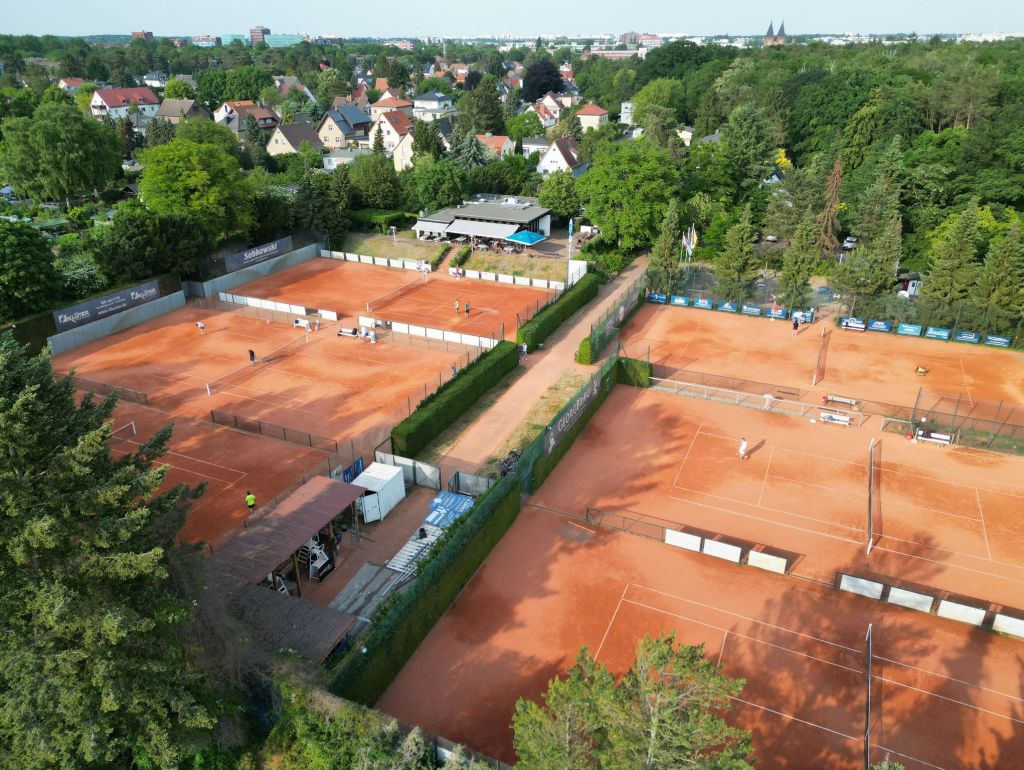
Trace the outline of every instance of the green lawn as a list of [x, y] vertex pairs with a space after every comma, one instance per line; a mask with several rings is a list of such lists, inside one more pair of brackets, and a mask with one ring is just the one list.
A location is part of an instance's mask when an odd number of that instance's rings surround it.
[[567, 258], [532, 257], [527, 255], [498, 253], [486, 251], [476, 251], [463, 266], [465, 269], [506, 274], [516, 276], [526, 276], [550, 280], [565, 281], [567, 277], [568, 262]]
[[346, 233], [342, 250], [346, 252], [378, 257], [416, 261], [421, 259], [430, 262], [437, 253], [440, 245], [421, 242], [412, 238], [399, 237], [397, 242], [390, 236], [368, 233]]

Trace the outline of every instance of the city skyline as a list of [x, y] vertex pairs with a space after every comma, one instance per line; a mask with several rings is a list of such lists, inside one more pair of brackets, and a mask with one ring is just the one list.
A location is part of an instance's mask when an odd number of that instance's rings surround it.
[[479, 5], [463, 0], [448, 3], [442, 8], [410, 0], [395, 0], [385, 17], [350, 18], [323, 12], [316, 6], [283, 8], [265, 0], [257, 0], [243, 7], [219, 7], [193, 0], [184, 0], [169, 6], [139, 5], [122, 0], [112, 0], [98, 7], [61, 0], [50, 5], [22, 5], [14, 16], [5, 20], [3, 33], [72, 36], [128, 33], [143, 28], [160, 37], [241, 34], [260, 24], [276, 33], [385, 38], [420, 37], [534, 37], [538, 35], [596, 35], [631, 31], [694, 36], [761, 36], [770, 23], [786, 22], [788, 34], [842, 34], [1015, 32], [1024, 29], [1024, 9], [999, 2], [977, 3], [969, 6], [950, 0], [896, 4], [874, 0], [866, 0], [855, 7], [828, 6], [797, 0], [766, 4], [747, 0], [735, 0], [713, 7], [692, 3], [649, 2], [627, 7], [607, 0], [593, 0], [583, 28], [575, 11], [535, 0], [522, 0], [508, 17], [482, 18]]

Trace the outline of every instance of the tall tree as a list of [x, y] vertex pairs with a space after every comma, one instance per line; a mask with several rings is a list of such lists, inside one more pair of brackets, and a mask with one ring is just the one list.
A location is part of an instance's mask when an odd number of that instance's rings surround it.
[[467, 131], [461, 135], [460, 143], [452, 148], [452, 159], [461, 167], [467, 171], [477, 167], [485, 165], [488, 161], [487, 151], [473, 132]]
[[0, 324], [45, 309], [57, 298], [55, 294], [60, 284], [60, 279], [53, 265], [53, 255], [47, 242], [40, 231], [25, 223], [0, 220]]
[[576, 180], [571, 171], [566, 170], [553, 173], [548, 176], [541, 185], [539, 195], [539, 201], [542, 206], [549, 208], [558, 216], [565, 220], [576, 216], [580, 213], [581, 203], [576, 187]]
[[164, 90], [163, 97], [166, 99], [196, 99], [196, 90], [187, 82], [178, 78], [170, 78]]
[[416, 119], [413, 124], [413, 156], [414, 162], [420, 161], [427, 158], [440, 159], [444, 157], [446, 151], [443, 139], [438, 128], [433, 121], [424, 121]]
[[838, 245], [839, 221], [838, 217], [840, 188], [842, 184], [842, 161], [837, 157], [827, 182], [824, 206], [817, 218], [817, 228], [816, 245], [820, 253], [827, 256], [834, 255]]
[[111, 127], [83, 114], [74, 106], [61, 103], [48, 103], [40, 106], [30, 118], [9, 118], [3, 122], [3, 139], [0, 143], [0, 175], [7, 180], [19, 195], [38, 201], [61, 201], [70, 206], [70, 200], [103, 189], [114, 177], [120, 167], [120, 154], [117, 136]]
[[392, 210], [399, 204], [399, 186], [393, 162], [383, 155], [376, 153], [358, 158], [349, 166], [349, 178], [355, 202], [364, 207]]
[[659, 237], [652, 251], [648, 268], [649, 285], [656, 291], [669, 294], [673, 293], [680, 269], [681, 229], [677, 199], [673, 198], [669, 202]]
[[232, 235], [247, 233], [253, 222], [253, 192], [236, 159], [216, 145], [184, 141], [179, 137], [170, 143], [147, 150], [141, 156], [146, 167], [140, 181], [140, 194], [147, 207], [162, 216], [193, 216], [205, 233], [215, 244]]
[[236, 159], [240, 158], [241, 150], [239, 143], [229, 128], [224, 125], [197, 118], [191, 118], [182, 121], [177, 125], [175, 136], [177, 140], [194, 142], [198, 144], [209, 145], [217, 147]]
[[820, 256], [815, 244], [815, 224], [813, 218], [808, 215], [798, 224], [784, 256], [780, 280], [782, 292], [780, 299], [784, 307], [792, 309], [801, 309], [805, 307], [810, 294], [810, 280], [819, 264]]
[[300, 185], [296, 203], [296, 225], [314, 230], [327, 231], [331, 243], [339, 243], [350, 222], [350, 192], [347, 168], [341, 167], [330, 174], [307, 172]]
[[744, 209], [738, 221], [726, 231], [723, 247], [715, 259], [715, 270], [719, 285], [719, 293], [725, 298], [737, 301], [743, 301], [748, 297], [757, 273], [758, 261], [753, 250], [755, 232], [751, 220], [751, 212], [749, 204]]
[[185, 489], [180, 485], [159, 493], [168, 467], [157, 462], [166, 449], [170, 425], [115, 460], [109, 446], [115, 395], [97, 403], [91, 396], [79, 402], [70, 379], [54, 380], [48, 353], [30, 359], [8, 333], [0, 336], [0, 486], [3, 490], [4, 514], [0, 528], [0, 570], [5, 586], [0, 595], [0, 741], [7, 760], [24, 769], [130, 767], [135, 757], [144, 757], [160, 768], [178, 768], [196, 739], [209, 732], [216, 720], [205, 704], [209, 694], [176, 636], [192, 613], [192, 603], [172, 589], [169, 567]]
[[735, 183], [742, 189], [756, 188], [769, 174], [774, 165], [776, 149], [771, 125], [762, 109], [748, 105], [743, 105], [733, 110], [726, 125], [722, 130], [722, 144], [731, 165]]
[[166, 144], [174, 139], [176, 131], [176, 126], [168, 120], [158, 118], [151, 121], [147, 127], [144, 145], [146, 148], [150, 148]]
[[464, 132], [486, 133], [501, 134], [505, 128], [505, 121], [503, 109], [496, 87], [496, 80], [488, 75], [477, 87], [470, 91], [459, 101], [457, 121]]
[[952, 227], [948, 228], [933, 248], [931, 263], [922, 286], [922, 297], [956, 303], [967, 299], [974, 285], [977, 266], [975, 260], [979, 235], [979, 213], [977, 203], [973, 201], [954, 220]]
[[861, 300], [882, 295], [891, 288], [894, 282], [893, 268], [888, 259], [872, 246], [860, 245], [846, 256], [843, 262], [835, 267], [831, 281], [833, 288], [842, 295], [843, 303], [852, 316], [855, 312]]
[[970, 295], [971, 302], [980, 307], [1012, 312], [1019, 312], [1024, 309], [1024, 247], [1022, 240], [1020, 221], [1015, 221], [1004, 237], [991, 244], [982, 267], [978, 274], [976, 283], [972, 288]]
[[431, 212], [447, 206], [458, 204], [465, 198], [467, 191], [465, 173], [454, 161], [448, 159], [434, 160], [429, 156], [415, 163], [412, 169], [402, 174], [402, 183], [408, 210]]
[[263, 70], [253, 66], [244, 66], [227, 71], [222, 99], [227, 101], [250, 100], [258, 100], [262, 91], [266, 86], [273, 85], [273, 81], [270, 75]]
[[118, 139], [119, 144], [120, 156], [123, 160], [127, 160], [131, 159], [135, 150], [140, 144], [138, 135], [132, 122], [127, 118], [118, 118], [114, 124], [114, 129]]
[[508, 136], [515, 141], [519, 141], [525, 138], [542, 135], [544, 130], [539, 118], [534, 111], [527, 111], [509, 118], [506, 121], [506, 131]]
[[384, 156], [385, 154], [385, 148], [381, 126], [378, 124], [376, 131], [375, 130], [371, 149], [374, 154]]
[[620, 248], [630, 250], [650, 245], [657, 237], [669, 202], [676, 194], [679, 183], [678, 175], [668, 156], [644, 139], [638, 141], [610, 144], [596, 156], [590, 169], [577, 180], [576, 187], [590, 220], [600, 228], [605, 236], [616, 241]]
[[657, 78], [646, 83], [632, 98], [634, 120], [641, 125], [645, 124], [647, 112], [650, 108], [655, 107], [668, 110], [669, 120], [674, 126], [681, 122], [685, 105], [684, 101], [686, 90], [686, 85], [683, 81], [667, 78]]
[[535, 101], [549, 91], [558, 92], [562, 89], [562, 79], [558, 68], [549, 58], [540, 58], [529, 65], [526, 69], [523, 80], [522, 97], [527, 103]]

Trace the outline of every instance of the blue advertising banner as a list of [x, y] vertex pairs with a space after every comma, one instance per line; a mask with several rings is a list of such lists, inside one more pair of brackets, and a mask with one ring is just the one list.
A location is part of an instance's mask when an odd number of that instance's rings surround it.
[[882, 332], [889, 333], [892, 329], [892, 322], [872, 320], [868, 321], [867, 328], [868, 331]]
[[909, 336], [920, 336], [924, 327], [919, 324], [912, 324], [900, 323], [897, 327], [897, 334]]
[[667, 300], [667, 295], [663, 293], [654, 293], [652, 292], [648, 294], [648, 301], [653, 303], [666, 304]]
[[853, 317], [840, 317], [840, 328], [852, 329], [860, 331], [864, 331], [867, 327], [864, 319]]
[[670, 297], [670, 304], [677, 306], [689, 306], [690, 302], [688, 297], [674, 295]]
[[242, 252], [230, 255], [225, 258], [225, 268], [229, 273], [267, 260], [286, 253], [292, 250], [292, 239], [290, 235], [275, 241], [250, 248]]
[[984, 339], [984, 344], [987, 345], [1007, 348], [1010, 347], [1012, 341], [1010, 337], [999, 335], [986, 335]]
[[749, 316], [758, 317], [762, 316], [762, 307], [745, 304], [740, 309], [741, 314]]
[[960, 331], [958, 330], [955, 335], [955, 341], [976, 344], [980, 343], [981, 339], [981, 335], [979, 332], [967, 331]]
[[804, 311], [794, 311], [792, 316], [797, 319], [800, 323], [805, 324], [813, 323], [814, 319], [814, 310], [806, 310]]
[[692, 306], [696, 308], [705, 309], [713, 309], [713, 302], [711, 299], [697, 298], [693, 298], [692, 302]]
[[769, 308], [765, 310], [765, 316], [771, 319], [787, 320], [788, 310], [781, 308]]
[[58, 332], [66, 331], [101, 319], [160, 298], [160, 292], [157, 279], [92, 299], [82, 303], [53, 312], [53, 316]]
[[945, 340], [949, 340], [951, 335], [951, 330], [947, 328], [936, 327], [928, 326], [924, 336], [927, 338]]
[[717, 309], [720, 311], [733, 313], [737, 312], [738, 308], [737, 303], [733, 302], [722, 302], [718, 304]]

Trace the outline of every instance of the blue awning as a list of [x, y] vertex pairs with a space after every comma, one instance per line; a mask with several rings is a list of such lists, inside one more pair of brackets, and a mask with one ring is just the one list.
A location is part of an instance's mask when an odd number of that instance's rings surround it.
[[521, 231], [506, 237], [505, 240], [516, 243], [531, 246], [545, 239], [547, 237], [542, 234], [528, 231]]

